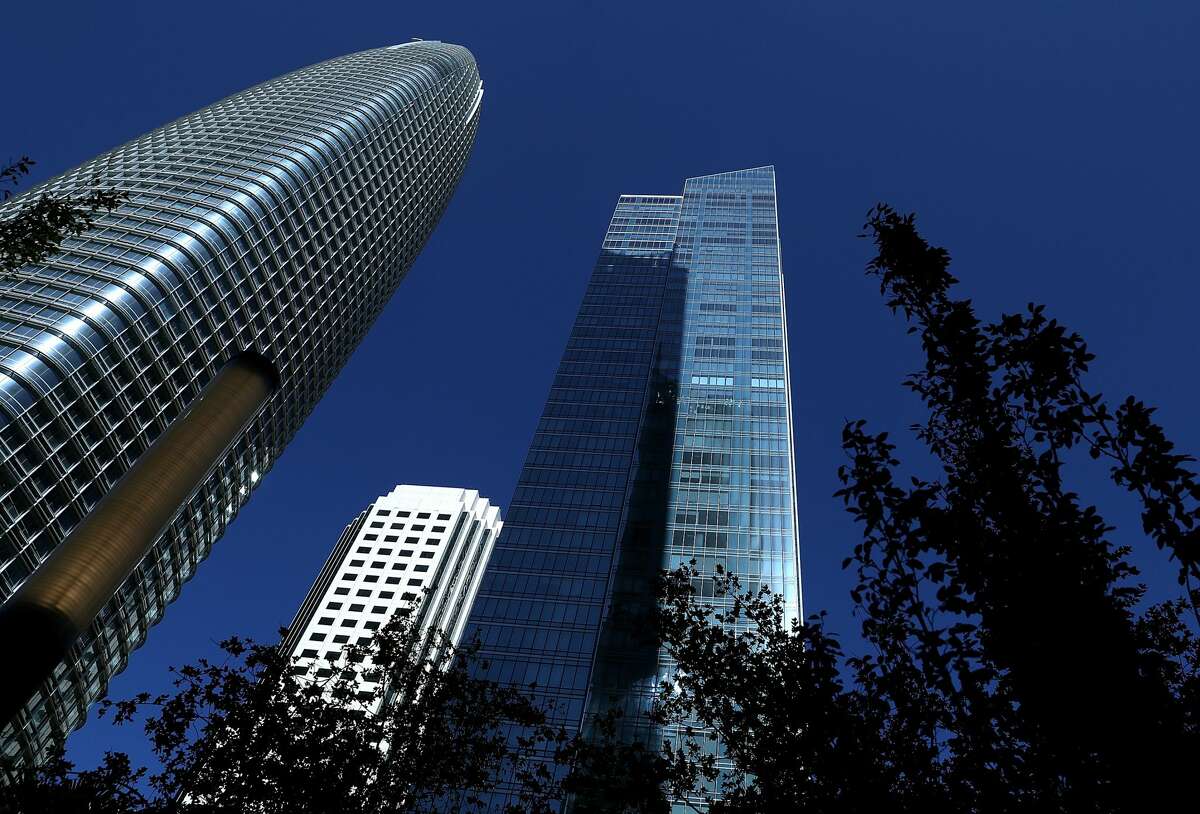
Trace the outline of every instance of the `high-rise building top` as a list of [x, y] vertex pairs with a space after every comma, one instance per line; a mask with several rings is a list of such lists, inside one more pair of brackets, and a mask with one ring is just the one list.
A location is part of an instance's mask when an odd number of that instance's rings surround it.
[[[139, 473], [136, 505], [175, 500], [144, 553], [133, 563], [112, 565], [120, 590], [103, 589], [99, 612], [41, 608], [70, 628], [70, 651], [0, 738], [0, 754], [30, 759], [85, 720], [86, 710], [123, 666], [304, 421], [408, 270], [444, 210], [467, 162], [478, 124], [482, 86], [473, 56], [459, 45], [414, 42], [335, 58], [260, 84], [127, 143], [7, 203], [0, 218], [45, 192], [77, 193], [98, 182], [128, 192], [128, 200], [43, 262], [0, 280], [0, 599], [14, 607], [69, 535], [98, 537], [95, 529], [79, 532], [108, 493], [161, 441], [158, 470]], [[167, 489], [160, 469], [188, 459], [178, 451], [190, 443], [211, 457], [190, 461], [203, 477], [192, 485], [181, 475]], [[207, 385], [213, 414], [172, 436], [169, 430], [195, 411]], [[238, 414], [213, 419], [235, 391], [245, 395]], [[104, 582], [90, 577], [73, 581], [84, 592]], [[145, 529], [159, 525], [159, 514], [144, 518]]]
[[[295, 671], [309, 673], [314, 660], [321, 662], [314, 674], [319, 680], [333, 674], [345, 646], [365, 643], [398, 609], [414, 608], [416, 627], [431, 655], [437, 653], [446, 641], [458, 644], [496, 538], [503, 526], [499, 509], [472, 489], [401, 485], [371, 505], [346, 527], [305, 599], [290, 628], [284, 649], [296, 659]], [[361, 692], [369, 694], [375, 686], [363, 683]]]
[[621, 195], [520, 476], [506, 522], [478, 596], [466, 636], [479, 636], [492, 678], [539, 687], [566, 724], [579, 727], [590, 712], [623, 706], [629, 734], [651, 735], [642, 715], [659, 680], [671, 670], [644, 622], [655, 606], [655, 582], [661, 571], [693, 560], [710, 573], [718, 564], [738, 574], [750, 590], [765, 584], [784, 597], [789, 615], [801, 614], [784, 291], [772, 166], [687, 179], [682, 195]]

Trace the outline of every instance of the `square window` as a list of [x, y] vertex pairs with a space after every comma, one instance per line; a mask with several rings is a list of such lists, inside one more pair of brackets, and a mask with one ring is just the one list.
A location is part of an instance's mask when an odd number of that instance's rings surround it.
[[361, 636], [357, 641], [357, 645], [368, 645], [371, 641], [371, 636]]
[[381, 606], [377, 605], [372, 608], [371, 613], [385, 613], [387, 609], [386, 606]]
[[352, 612], [359, 612], [363, 611], [365, 606], [361, 604], [356, 603], [351, 605], [349, 610]]
[[318, 656], [318, 651], [314, 649], [304, 649], [301, 654], [303, 657], [314, 658]]
[[347, 635], [338, 635], [333, 638], [333, 642], [341, 644], [348, 642], [349, 638]]
[[330, 662], [336, 662], [340, 658], [341, 652], [336, 650], [330, 650], [325, 653], [325, 659]]
[[325, 625], [331, 625], [334, 621], [334, 617], [320, 617], [318, 624]]
[[380, 623], [373, 621], [369, 621], [364, 624], [364, 628], [374, 631], [379, 629]]
[[310, 636], [310, 640], [315, 641], [324, 641], [327, 636], [323, 633], [314, 633]]
[[386, 563], [383, 561], [373, 561], [371, 565], [372, 568], [382, 568], [386, 567]]
[[406, 563], [396, 563], [392, 566], [392, 570], [404, 570], [406, 567]]
[[364, 581], [368, 583], [373, 583], [378, 582], [379, 576], [373, 574], [369, 574], [364, 576]]
[[398, 553], [402, 557], [410, 557], [414, 554], [412, 550], [403, 550]]

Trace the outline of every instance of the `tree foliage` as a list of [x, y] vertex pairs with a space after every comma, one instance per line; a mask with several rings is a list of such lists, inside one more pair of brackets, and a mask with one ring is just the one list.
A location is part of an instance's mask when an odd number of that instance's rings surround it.
[[[0, 280], [25, 265], [39, 262], [58, 249], [65, 238], [81, 234], [93, 225], [99, 211], [112, 211], [128, 196], [117, 189], [101, 187], [97, 180], [90, 191], [82, 195], [56, 195], [47, 193], [17, 201], [0, 211]], [[35, 162], [26, 155], [0, 168], [0, 201], [9, 202], [21, 178], [27, 175]]]
[[[722, 774], [727, 794], [711, 811], [1142, 811], [1190, 793], [1188, 769], [1199, 756], [1197, 718], [1199, 652], [1196, 640], [1198, 489], [1190, 457], [1177, 453], [1145, 404], [1130, 397], [1114, 410], [1082, 384], [1092, 357], [1082, 339], [1047, 316], [1042, 306], [982, 323], [969, 300], [954, 298], [948, 253], [921, 238], [913, 218], [882, 205], [871, 211], [865, 228], [878, 253], [868, 266], [891, 310], [902, 315], [920, 341], [926, 364], [904, 382], [928, 408], [929, 419], [912, 429], [942, 467], [939, 479], [901, 478], [894, 443], [855, 420], [844, 427], [840, 497], [864, 533], [845, 563], [858, 576], [852, 597], [869, 653], [846, 659], [817, 617], [805, 627], [784, 625], [778, 600], [767, 591], [745, 595], [728, 575], [719, 576], [717, 604], [697, 601], [695, 571], [679, 570], [667, 579], [664, 639], [679, 665], [679, 678], [663, 687], [661, 709], [675, 720], [699, 720], [719, 738], [732, 766]], [[1139, 612], [1144, 586], [1096, 507], [1084, 504], [1065, 482], [1064, 465], [1073, 451], [1109, 462], [1111, 478], [1141, 501], [1144, 533], [1177, 562], [1181, 598]]]

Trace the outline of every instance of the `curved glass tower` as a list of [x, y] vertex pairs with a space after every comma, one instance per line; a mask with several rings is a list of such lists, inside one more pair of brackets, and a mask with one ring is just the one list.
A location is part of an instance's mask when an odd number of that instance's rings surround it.
[[[414, 42], [335, 58], [258, 85], [164, 126], [46, 183], [0, 209], [0, 219], [43, 192], [74, 193], [100, 183], [128, 192], [128, 200], [40, 265], [25, 267], [0, 282], [0, 597], [7, 611], [24, 601], [45, 572], [59, 568], [54, 616], [71, 630], [56, 666], [0, 735], [0, 754], [26, 763], [85, 720], [87, 710], [161, 616], [319, 400], [406, 273], [439, 219], [465, 167], [477, 127], [483, 89], [473, 57], [465, 48], [437, 42]], [[147, 537], [110, 568], [111, 590], [92, 572], [130, 532], [129, 512], [142, 511]], [[81, 623], [71, 595], [91, 590], [94, 607]], [[71, 572], [66, 549], [86, 568]], [[22, 660], [23, 654], [9, 650], [5, 662]]]

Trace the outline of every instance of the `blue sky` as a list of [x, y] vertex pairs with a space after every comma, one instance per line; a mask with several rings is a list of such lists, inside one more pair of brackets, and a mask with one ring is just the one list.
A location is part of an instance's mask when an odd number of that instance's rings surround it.
[[[435, 235], [377, 324], [249, 505], [113, 687], [115, 697], [165, 686], [168, 668], [213, 651], [213, 642], [234, 632], [268, 639], [293, 613], [343, 525], [372, 498], [401, 482], [470, 486], [506, 505], [613, 205], [619, 193], [679, 193], [684, 177], [772, 163], [777, 169], [790, 331], [805, 605], [829, 610], [834, 630], [854, 631], [841, 564], [857, 532], [834, 499], [842, 420], [860, 417], [899, 434], [920, 414], [898, 382], [918, 362], [917, 349], [861, 272], [870, 248], [856, 236], [867, 208], [880, 199], [917, 212], [926, 235], [951, 250], [963, 291], [988, 316], [1036, 301], [1087, 338], [1098, 357], [1089, 384], [1116, 399], [1132, 392], [1161, 407], [1160, 420], [1185, 450], [1200, 451], [1194, 328], [1200, 255], [1195, 242], [1200, 132], [1200, 7], [1193, 3], [738, 2], [334, 3], [209, 1], [202, 5], [156, 2], [21, 4], [6, 10], [8, 76], [0, 158], [30, 153], [39, 180], [246, 86], [334, 55], [421, 37], [465, 44], [477, 57], [487, 90], [478, 141], [465, 177]], [[1140, 536], [1134, 504], [1105, 485], [1104, 470], [1081, 465], [1077, 488], [1100, 502], [1150, 580], [1170, 583], [1171, 568]], [[146, 756], [140, 732], [94, 721], [70, 739], [71, 756], [88, 766], [107, 748]]]

